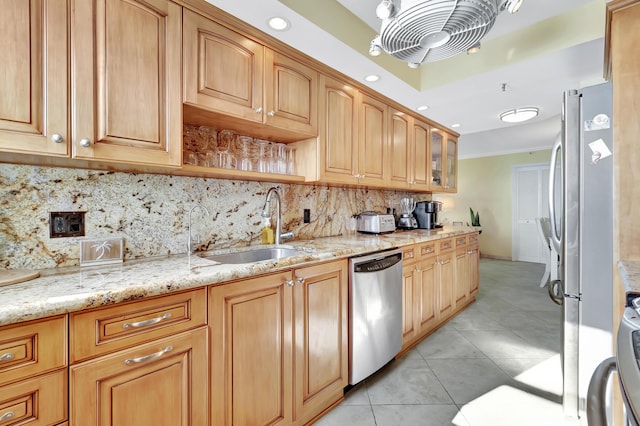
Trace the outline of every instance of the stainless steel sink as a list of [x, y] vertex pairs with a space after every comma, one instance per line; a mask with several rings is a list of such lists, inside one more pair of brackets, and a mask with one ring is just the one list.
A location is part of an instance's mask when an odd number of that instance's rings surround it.
[[199, 256], [205, 259], [225, 264], [240, 264], [279, 259], [293, 256], [304, 253], [304, 251], [291, 248], [277, 247], [271, 248], [259, 248], [251, 250], [225, 254], [209, 255], [204, 254]]

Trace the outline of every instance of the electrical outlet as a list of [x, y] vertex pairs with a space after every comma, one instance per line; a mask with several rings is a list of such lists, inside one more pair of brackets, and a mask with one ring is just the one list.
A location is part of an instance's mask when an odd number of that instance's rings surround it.
[[84, 216], [86, 212], [50, 212], [50, 238], [75, 237], [85, 235], [85, 223]]
[[310, 209], [303, 209], [303, 223], [310, 223]]

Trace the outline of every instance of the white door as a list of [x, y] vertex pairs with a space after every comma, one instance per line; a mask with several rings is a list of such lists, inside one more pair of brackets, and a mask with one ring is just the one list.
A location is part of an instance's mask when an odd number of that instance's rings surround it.
[[548, 175], [549, 165], [544, 163], [512, 166], [512, 205], [513, 211], [512, 216], [513, 220], [512, 231], [512, 260], [539, 263], [546, 263], [548, 259], [548, 249], [544, 244], [539, 232], [536, 217], [548, 217]]

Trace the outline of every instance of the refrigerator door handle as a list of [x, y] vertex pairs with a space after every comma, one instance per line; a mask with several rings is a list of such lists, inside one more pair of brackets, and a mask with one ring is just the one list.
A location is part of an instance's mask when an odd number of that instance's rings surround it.
[[561, 253], [561, 246], [562, 244], [560, 235], [557, 229], [556, 214], [555, 195], [556, 165], [558, 152], [562, 149], [562, 138], [560, 132], [556, 137], [552, 150], [549, 171], [549, 215], [551, 234], [551, 240], [555, 248], [556, 252]]

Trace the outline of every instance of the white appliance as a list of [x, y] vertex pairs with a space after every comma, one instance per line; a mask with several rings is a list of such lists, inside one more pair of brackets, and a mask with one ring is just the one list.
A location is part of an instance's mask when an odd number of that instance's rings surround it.
[[[565, 93], [562, 120], [562, 131], [552, 150], [549, 186], [549, 204], [552, 241], [561, 258], [560, 279], [563, 308], [563, 376], [564, 386], [563, 403], [565, 415], [569, 417], [585, 417], [587, 389], [593, 372], [602, 360], [612, 356], [612, 280], [613, 266], [612, 251], [613, 219], [612, 96], [610, 83], [603, 84]], [[556, 173], [557, 164], [561, 173]]]

